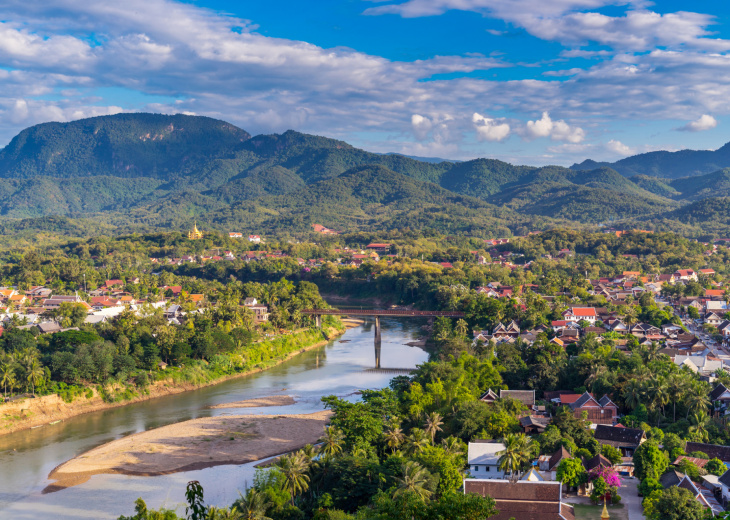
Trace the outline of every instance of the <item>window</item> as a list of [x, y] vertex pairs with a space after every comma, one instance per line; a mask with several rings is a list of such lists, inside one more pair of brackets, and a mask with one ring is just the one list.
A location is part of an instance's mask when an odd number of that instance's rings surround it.
[[488, 473], [490, 471], [490, 467], [489, 466], [485, 466], [487, 467], [485, 468]]
[[479, 470], [479, 467], [478, 466], [474, 466], [473, 469], [475, 472]]

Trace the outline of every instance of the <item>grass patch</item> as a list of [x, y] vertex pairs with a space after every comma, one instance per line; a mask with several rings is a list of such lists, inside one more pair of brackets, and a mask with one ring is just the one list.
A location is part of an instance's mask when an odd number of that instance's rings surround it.
[[[603, 505], [597, 506], [581, 504], [573, 504], [574, 506], [576, 520], [600, 520], [603, 509]], [[608, 509], [611, 520], [628, 520], [628, 511], [623, 504], [613, 506], [609, 505]]]

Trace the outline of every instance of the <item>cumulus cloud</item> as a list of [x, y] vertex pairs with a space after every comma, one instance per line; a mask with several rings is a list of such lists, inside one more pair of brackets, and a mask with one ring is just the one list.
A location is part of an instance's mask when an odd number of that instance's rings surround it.
[[564, 120], [553, 121], [547, 111], [542, 113], [541, 119], [527, 122], [524, 131], [524, 136], [529, 139], [548, 137], [556, 141], [565, 141], [575, 144], [582, 142], [585, 138], [585, 133], [582, 128], [568, 125]]
[[717, 120], [712, 116], [704, 113], [701, 117], [696, 120], [689, 122], [685, 125], [677, 129], [680, 131], [696, 132], [708, 130], [716, 127], [718, 124]]
[[636, 152], [632, 148], [618, 140], [612, 139], [606, 143], [606, 149], [611, 152], [618, 155], [623, 156], [628, 156], [633, 154]]
[[411, 124], [414, 134], [418, 140], [424, 140], [432, 129], [433, 125], [432, 121], [428, 118], [414, 113], [411, 117]]
[[472, 122], [477, 133], [477, 138], [481, 141], [499, 142], [507, 138], [510, 134], [510, 125], [505, 122], [487, 117], [475, 112], [472, 116]]

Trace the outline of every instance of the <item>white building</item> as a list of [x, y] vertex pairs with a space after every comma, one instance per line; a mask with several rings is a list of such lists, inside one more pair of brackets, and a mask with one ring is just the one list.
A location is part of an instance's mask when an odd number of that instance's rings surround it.
[[473, 477], [483, 479], [503, 479], [505, 474], [498, 469], [498, 463], [499, 455], [496, 454], [505, 449], [504, 444], [496, 442], [478, 440], [469, 443], [468, 448], [468, 457], [469, 471]]

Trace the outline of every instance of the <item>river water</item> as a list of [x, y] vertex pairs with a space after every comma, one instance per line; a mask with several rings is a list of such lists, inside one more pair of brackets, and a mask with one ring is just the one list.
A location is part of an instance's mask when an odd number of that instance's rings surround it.
[[[132, 515], [135, 500], [141, 496], [151, 508], [167, 507], [184, 514], [184, 487], [189, 480], [199, 480], [204, 487], [206, 504], [227, 507], [251, 484], [254, 473], [253, 464], [223, 466], [156, 477], [136, 477], [120, 475], [96, 475], [84, 484], [49, 494], [41, 493], [50, 482], [46, 476], [58, 465], [97, 446], [133, 433], [193, 418], [234, 413], [309, 413], [322, 410], [321, 396], [333, 394], [353, 398], [354, 390], [383, 388], [394, 374], [369, 371], [375, 364], [372, 322], [350, 330], [324, 347], [309, 351], [264, 372], [227, 381], [218, 385], [109, 410], [82, 415], [60, 423], [0, 437], [0, 519], [26, 520], [37, 519], [116, 519], [120, 514]], [[394, 318], [382, 320], [381, 368], [412, 368], [428, 359], [428, 354], [421, 349], [404, 345], [417, 337], [425, 322], [415, 319]], [[292, 395], [298, 402], [292, 406], [244, 409], [209, 409], [211, 405], [272, 395]]]

